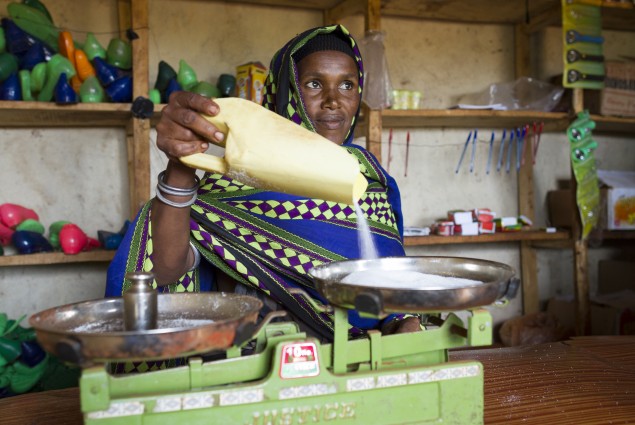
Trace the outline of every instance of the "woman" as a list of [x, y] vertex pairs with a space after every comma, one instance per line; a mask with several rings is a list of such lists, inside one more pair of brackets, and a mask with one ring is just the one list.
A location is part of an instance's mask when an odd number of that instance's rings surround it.
[[[157, 145], [169, 158], [167, 170], [160, 174], [156, 197], [143, 208], [109, 269], [107, 296], [118, 296], [128, 286], [123, 277], [126, 272], [143, 269], [154, 273], [157, 287], [165, 292], [221, 290], [255, 294], [266, 302], [262, 313], [282, 307], [310, 334], [324, 340], [332, 339], [332, 318], [312, 306], [304, 296], [289, 293], [290, 288], [303, 288], [318, 305], [327, 303], [314, 289], [307, 272], [313, 266], [333, 261], [360, 257], [355, 209], [351, 206], [251, 188], [219, 174], [207, 174], [198, 182], [194, 170], [181, 164], [178, 157], [205, 151], [211, 139], [221, 143], [223, 135], [199, 114], [216, 115], [219, 109], [213, 101], [191, 93], [177, 92], [172, 95], [157, 127]], [[353, 132], [360, 109], [364, 67], [355, 41], [344, 27], [335, 25], [310, 29], [292, 39], [273, 57], [265, 88], [265, 107], [321, 135], [346, 149], [359, 160], [361, 172], [368, 178], [369, 186], [360, 203], [365, 210], [379, 256], [404, 256], [399, 192], [393, 179], [386, 174], [374, 157], [361, 147], [352, 145]], [[418, 319], [393, 316], [383, 321], [360, 318], [353, 310], [349, 315], [351, 335], [358, 335], [366, 329], [380, 327], [394, 331], [412, 331], [420, 329]]]

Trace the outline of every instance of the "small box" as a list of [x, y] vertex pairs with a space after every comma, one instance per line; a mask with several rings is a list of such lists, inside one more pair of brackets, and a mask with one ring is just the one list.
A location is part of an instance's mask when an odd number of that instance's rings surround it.
[[601, 91], [600, 100], [600, 114], [604, 115], [627, 116], [635, 117], [635, 62], [627, 62], [607, 61], [605, 64], [605, 88]]
[[471, 211], [455, 210], [448, 212], [448, 219], [456, 224], [471, 223], [473, 220]]
[[627, 171], [597, 170], [598, 178], [603, 183], [604, 187], [601, 193], [601, 205], [605, 206], [603, 213], [601, 215], [604, 229], [611, 230], [635, 230], [635, 172]]
[[488, 234], [495, 233], [496, 231], [496, 227], [494, 221], [489, 221], [491, 222], [479, 222], [479, 233], [482, 234]]
[[458, 235], [468, 236], [479, 235], [479, 222], [469, 222], [471, 223], [466, 223], [458, 225], [455, 225], [454, 229], [454, 233]]
[[490, 209], [476, 209], [472, 210], [472, 216], [474, 221], [477, 221], [482, 223], [487, 222], [492, 222], [496, 217], [496, 213], [491, 211]]
[[267, 69], [261, 62], [251, 62], [241, 65], [236, 68], [236, 95], [237, 97], [253, 101], [259, 104], [263, 104], [263, 89], [267, 74]]
[[450, 236], [454, 235], [454, 230], [455, 224], [451, 221], [438, 221], [433, 225], [435, 234], [443, 236]]

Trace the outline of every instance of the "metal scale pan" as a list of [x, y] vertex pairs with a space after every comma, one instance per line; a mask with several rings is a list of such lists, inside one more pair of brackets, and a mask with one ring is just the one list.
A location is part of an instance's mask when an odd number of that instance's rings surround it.
[[[335, 262], [315, 267], [309, 273], [316, 284], [316, 288], [331, 304], [345, 308], [355, 308], [360, 311], [380, 316], [392, 313], [432, 313], [463, 310], [488, 305], [504, 298], [514, 298], [519, 282], [513, 278], [515, 271], [505, 264], [484, 260], [455, 257], [436, 257], [414, 256], [411, 257], [390, 257], [368, 260], [348, 260]], [[365, 284], [362, 282], [348, 283], [343, 282], [352, 272], [379, 271], [382, 275], [391, 274], [395, 276], [400, 272], [416, 272], [444, 277], [468, 279], [477, 282], [464, 287], [419, 287], [411, 284], [399, 283], [397, 279], [387, 279], [386, 283]]]
[[158, 294], [158, 328], [144, 331], [125, 331], [123, 321], [123, 298], [109, 298], [66, 305], [39, 312], [29, 319], [30, 324], [36, 331], [37, 339], [44, 349], [62, 359], [85, 367], [93, 364], [116, 361], [160, 360], [222, 350], [241, 343], [252, 336], [262, 302], [255, 297], [214, 292], [207, 293]]

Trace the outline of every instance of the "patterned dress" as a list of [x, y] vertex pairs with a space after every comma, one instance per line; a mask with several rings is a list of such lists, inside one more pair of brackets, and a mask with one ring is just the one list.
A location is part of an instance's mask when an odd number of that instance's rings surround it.
[[[269, 300], [268, 305], [283, 306], [315, 336], [324, 340], [332, 339], [333, 325], [332, 316], [313, 307], [327, 303], [317, 292], [307, 273], [314, 266], [339, 260], [360, 258], [356, 214], [353, 206], [319, 199], [309, 199], [283, 193], [260, 190], [219, 174], [207, 173], [201, 179], [196, 203], [191, 207], [190, 238], [203, 257], [199, 268], [186, 274], [173, 284], [158, 289], [163, 292], [193, 292], [215, 290], [215, 272], [219, 269], [241, 284], [236, 287]], [[342, 147], [357, 159], [362, 173], [368, 180], [369, 185], [359, 204], [368, 222], [379, 256], [404, 256], [402, 234], [403, 230], [399, 192], [395, 182], [367, 150], [352, 144], [354, 121]], [[293, 53], [318, 33], [335, 33], [350, 42], [358, 63], [360, 95], [363, 84], [363, 64], [356, 43], [344, 27], [335, 25], [312, 29], [295, 37], [273, 56], [266, 84], [264, 106], [310, 130], [315, 131], [301, 101]], [[126, 236], [109, 268], [106, 296], [120, 296], [130, 284], [124, 277], [127, 272], [153, 270], [151, 204], [149, 201], [141, 210]], [[350, 333], [353, 337], [382, 324], [379, 320], [361, 318], [353, 311], [349, 312]], [[304, 296], [289, 292], [293, 288], [302, 288], [313, 300], [310, 304]], [[144, 361], [143, 370], [166, 366], [162, 363], [150, 366]], [[127, 366], [127, 372], [134, 366]]]

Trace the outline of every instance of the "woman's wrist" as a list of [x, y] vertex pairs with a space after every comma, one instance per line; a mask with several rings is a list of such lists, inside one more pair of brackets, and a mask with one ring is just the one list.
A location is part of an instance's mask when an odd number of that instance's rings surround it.
[[168, 185], [174, 187], [188, 189], [194, 186], [198, 181], [196, 175], [196, 170], [183, 164], [180, 161], [169, 159], [166, 169], [163, 176], [163, 182]]

